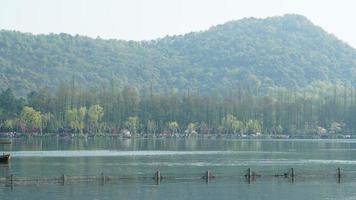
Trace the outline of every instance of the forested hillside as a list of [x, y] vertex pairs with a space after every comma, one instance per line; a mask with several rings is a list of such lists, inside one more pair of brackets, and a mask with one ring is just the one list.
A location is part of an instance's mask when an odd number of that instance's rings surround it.
[[37, 35], [7, 31], [0, 31], [0, 86], [3, 91], [0, 94], [0, 132], [46, 132], [95, 133], [118, 133], [125, 128], [135, 134], [142, 133], [162, 134], [193, 133], [208, 134], [212, 133], [229, 134], [277, 134], [328, 135], [335, 138], [339, 134], [354, 134], [356, 129], [356, 50], [314, 25], [303, 16], [295, 15], [262, 19], [249, 18], [213, 27], [206, 31], [142, 42], [95, 39], [65, 34]]
[[281, 86], [294, 89], [304, 87], [314, 81], [333, 82], [343, 82], [356, 85], [356, 50], [314, 25], [305, 17], [297, 15], [284, 15], [286, 16], [261, 19], [249, 18], [231, 22], [213, 27], [206, 31], [191, 33], [185, 35], [168, 37], [150, 41], [127, 41], [95, 39], [81, 36], [73, 36], [65, 34], [35, 35], [4, 30], [0, 32], [0, 89], [12, 88], [16, 95], [24, 96], [33, 90], [38, 90], [45, 87], [55, 89], [63, 81], [74, 81], [81, 87], [100, 88], [112, 85], [120, 89], [128, 85], [136, 86], [140, 91], [146, 90], [152, 87], [157, 92], [172, 91], [185, 92], [190, 91], [202, 94], [220, 93], [225, 95], [239, 87], [247, 88], [252, 91], [266, 93], [272, 88]]

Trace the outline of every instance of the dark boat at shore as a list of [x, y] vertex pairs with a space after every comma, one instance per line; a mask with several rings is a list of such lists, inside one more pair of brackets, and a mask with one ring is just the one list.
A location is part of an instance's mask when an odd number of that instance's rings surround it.
[[10, 154], [2, 154], [4, 155], [0, 155], [0, 163], [7, 163], [10, 159]]
[[11, 141], [5, 140], [0, 140], [0, 144], [11, 144]]

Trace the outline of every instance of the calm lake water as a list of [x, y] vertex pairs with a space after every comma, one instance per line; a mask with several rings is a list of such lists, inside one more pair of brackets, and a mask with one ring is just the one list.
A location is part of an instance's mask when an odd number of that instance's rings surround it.
[[[356, 199], [356, 140], [234, 140], [180, 139], [82, 139], [68, 140], [54, 138], [50, 139], [14, 139], [11, 145], [1, 145], [0, 150], [11, 152], [12, 158], [10, 164], [0, 164], [0, 178], [12, 174], [16, 177], [50, 177], [64, 175], [69, 176], [98, 176], [102, 173], [109, 176], [128, 178], [128, 180], [102, 182], [98, 181], [87, 182], [55, 183], [48, 184], [38, 183], [27, 185], [20, 184], [10, 187], [2, 183], [0, 187], [0, 200], [30, 199], [75, 199], [79, 200], [102, 199], [143, 199], [147, 200], [158, 199], [200, 199], [204, 200], [227, 199], [268, 199], [272, 200], [283, 199], [339, 199]], [[262, 175], [249, 183], [244, 176], [248, 167]], [[289, 178], [273, 177], [274, 174], [282, 174], [286, 172], [293, 167], [296, 175], [294, 182]], [[153, 177], [156, 170], [160, 170], [163, 176], [171, 178], [163, 179], [160, 185], [156, 185], [155, 181], [147, 177]], [[208, 184], [201, 178], [206, 170], [210, 170], [215, 177]], [[340, 184], [336, 176], [336, 170], [339, 166], [343, 172]]]

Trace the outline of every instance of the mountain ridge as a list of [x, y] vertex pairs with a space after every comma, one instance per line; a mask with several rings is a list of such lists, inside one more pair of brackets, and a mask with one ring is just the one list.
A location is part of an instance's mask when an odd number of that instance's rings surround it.
[[23, 95], [33, 90], [37, 90], [43, 87], [54, 89], [62, 82], [72, 80], [85, 87], [97, 87], [113, 84], [121, 88], [127, 85], [132, 85], [144, 90], [151, 84], [158, 92], [173, 89], [178, 91], [193, 90], [208, 94], [217, 91], [223, 93], [239, 86], [265, 91], [269, 88], [278, 87], [300, 88], [308, 85], [315, 81], [340, 82], [356, 85], [356, 50], [349, 45], [315, 25], [305, 17], [300, 15], [288, 14], [283, 16], [263, 18], [245, 18], [214, 26], [205, 31], [193, 32], [176, 36], [172, 36], [146, 41], [128, 41], [112, 39], [106, 40], [98, 38], [94, 39], [86, 36], [63, 34], [36, 35], [14, 31], [0, 31], [0, 89], [11, 88], [19, 95]]

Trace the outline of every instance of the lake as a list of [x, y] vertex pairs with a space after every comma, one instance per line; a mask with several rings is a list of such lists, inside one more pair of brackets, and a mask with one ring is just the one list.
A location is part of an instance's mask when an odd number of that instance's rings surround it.
[[[75, 199], [79, 200], [110, 199], [199, 199], [206, 200], [221, 199], [268, 199], [272, 200], [283, 199], [339, 199], [356, 199], [356, 140], [251, 140], [205, 139], [117, 139], [113, 138], [85, 139], [70, 139], [53, 138], [45, 139], [32, 138], [28, 139], [13, 139], [11, 145], [0, 145], [0, 151], [11, 152], [12, 158], [9, 164], [0, 164], [0, 177], [6, 177], [12, 174], [16, 177], [51, 177], [65, 175], [69, 177], [76, 176], [98, 176], [102, 173], [108, 176], [126, 179], [115, 179], [104, 182], [98, 181], [89, 181], [61, 183], [50, 183], [36, 182], [29, 184], [14, 184], [12, 188], [8, 184], [0, 183], [0, 200], [30, 199]], [[152, 178], [158, 169], [164, 178], [158, 186]], [[292, 167], [296, 173], [294, 179], [274, 176], [286, 174]], [[249, 182], [245, 176], [248, 168], [259, 175]], [[208, 183], [201, 178], [208, 169], [214, 177]], [[342, 176], [339, 184], [336, 174], [339, 167], [341, 168]]]

